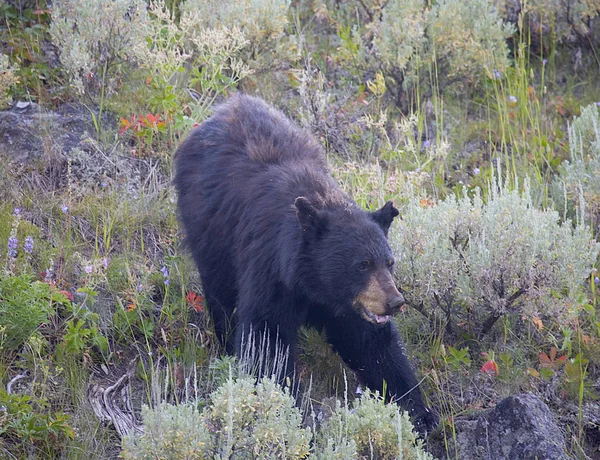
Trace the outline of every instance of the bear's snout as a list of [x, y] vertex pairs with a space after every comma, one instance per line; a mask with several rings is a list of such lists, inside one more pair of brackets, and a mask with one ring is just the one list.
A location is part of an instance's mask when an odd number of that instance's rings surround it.
[[402, 306], [406, 303], [404, 298], [400, 293], [398, 296], [392, 299], [388, 302], [388, 308], [390, 312], [390, 314], [394, 314], [398, 312]]

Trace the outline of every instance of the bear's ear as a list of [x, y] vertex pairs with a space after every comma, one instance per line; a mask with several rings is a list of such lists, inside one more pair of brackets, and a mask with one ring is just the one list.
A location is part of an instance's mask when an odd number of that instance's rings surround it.
[[317, 233], [324, 228], [325, 220], [322, 212], [315, 207], [307, 198], [301, 196], [296, 198], [294, 204], [296, 211], [296, 215], [301, 226], [305, 233]]
[[376, 223], [380, 225], [386, 237], [387, 237], [390, 226], [394, 218], [399, 215], [399, 211], [394, 207], [392, 201], [388, 201], [382, 208], [376, 211], [371, 213], [371, 216]]

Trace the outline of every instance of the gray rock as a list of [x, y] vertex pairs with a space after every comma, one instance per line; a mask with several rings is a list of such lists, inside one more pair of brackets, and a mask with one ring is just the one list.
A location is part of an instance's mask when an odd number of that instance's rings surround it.
[[80, 146], [81, 140], [86, 131], [90, 130], [91, 114], [83, 107], [64, 106], [55, 111], [49, 111], [34, 103], [22, 102], [16, 102], [11, 110], [0, 112], [0, 156], [19, 163], [25, 163], [41, 157], [67, 154], [72, 148]]
[[454, 449], [450, 448], [448, 453], [441, 445], [430, 444], [431, 452], [441, 458], [459, 458], [463, 460], [495, 460], [499, 459], [516, 460], [566, 460], [571, 458], [566, 453], [564, 438], [562, 432], [555, 422], [554, 417], [548, 406], [537, 396], [528, 393], [509, 397], [503, 400], [493, 409], [482, 414], [478, 418], [455, 421], [456, 439]]

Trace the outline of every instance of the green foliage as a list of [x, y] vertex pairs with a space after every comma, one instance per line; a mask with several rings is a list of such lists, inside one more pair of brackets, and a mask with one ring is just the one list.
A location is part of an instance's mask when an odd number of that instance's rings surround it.
[[48, 323], [51, 315], [53, 313], [51, 288], [48, 284], [37, 281], [33, 281], [26, 275], [19, 276], [0, 276], [0, 326], [1, 330], [0, 337], [0, 347], [9, 350], [17, 350], [43, 325]]
[[31, 454], [29, 448], [33, 447], [40, 457], [49, 458], [56, 458], [64, 448], [68, 440], [73, 440], [75, 433], [69, 422], [69, 415], [62, 413], [49, 413], [47, 400], [43, 399], [34, 399], [26, 395], [9, 394], [4, 390], [0, 389], [0, 440], [16, 448], [12, 451], [16, 454], [23, 455]]
[[452, 370], [459, 370], [464, 367], [470, 367], [471, 361], [468, 355], [469, 351], [468, 347], [457, 349], [451, 346], [447, 347], [447, 354], [443, 355], [445, 360]]
[[[237, 24], [225, 25], [221, 23], [212, 26], [203, 21], [207, 18], [194, 9], [184, 9], [178, 19], [162, 0], [154, 0], [150, 4], [151, 19], [144, 24], [140, 31], [144, 38], [133, 48], [136, 58], [148, 75], [147, 81], [151, 91], [149, 102], [151, 110], [164, 114], [166, 120], [174, 119], [174, 127], [185, 130], [191, 128], [194, 121], [202, 121], [208, 114], [211, 106], [217, 96], [223, 94], [240, 80], [249, 74], [249, 70], [239, 56], [239, 52], [250, 43]], [[189, 87], [195, 91], [194, 98], [190, 97]]]
[[9, 105], [12, 101], [9, 92], [18, 81], [16, 73], [17, 71], [17, 67], [10, 64], [8, 55], [0, 53], [0, 108], [3, 108]]
[[451, 330], [461, 323], [470, 334], [481, 335], [487, 333], [498, 318], [505, 314], [525, 315], [532, 318], [548, 315], [564, 319], [573, 314], [579, 302], [583, 281], [589, 276], [599, 251], [600, 245], [592, 240], [589, 229], [581, 223], [560, 222], [558, 213], [551, 210], [539, 210], [531, 201], [529, 181], [525, 182], [522, 194], [499, 181], [490, 186], [486, 204], [477, 190], [472, 198], [465, 196], [458, 199], [451, 196], [434, 206], [414, 196], [402, 211], [402, 225], [391, 231], [391, 239], [397, 255], [397, 278], [411, 304], [429, 318], [437, 317]]
[[367, 391], [360, 399], [356, 399], [353, 408], [344, 407], [338, 402], [332, 415], [322, 426], [316, 437], [316, 459], [353, 459], [374, 458], [384, 460], [390, 460], [400, 458], [407, 460], [433, 460], [432, 456], [423, 449], [423, 441], [417, 438], [407, 412], [399, 410], [395, 404], [385, 404], [382, 399], [377, 393], [373, 394]]
[[70, 77], [71, 83], [78, 93], [95, 96], [105, 91], [109, 93], [118, 90], [123, 65], [134, 56], [132, 50], [144, 38], [140, 33], [148, 18], [146, 11], [148, 5], [142, 0], [58, 0], [53, 3], [52, 21], [50, 31], [54, 43], [58, 48], [62, 65]]
[[175, 406], [162, 405], [156, 410], [145, 409], [143, 413], [145, 430], [143, 434], [134, 434], [124, 438], [122, 456], [127, 459], [142, 458], [164, 458], [168, 459], [189, 458], [207, 459], [211, 458], [254, 459], [268, 459], [275, 458], [298, 459], [307, 457], [310, 449], [311, 431], [301, 427], [301, 415], [292, 397], [268, 378], [256, 383], [254, 378], [246, 377], [235, 380], [231, 379], [213, 393], [210, 398], [210, 404], [201, 415], [193, 406]]

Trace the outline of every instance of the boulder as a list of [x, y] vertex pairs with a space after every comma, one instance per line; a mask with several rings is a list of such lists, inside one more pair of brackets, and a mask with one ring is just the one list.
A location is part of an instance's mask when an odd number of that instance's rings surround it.
[[442, 443], [428, 443], [432, 453], [439, 458], [459, 458], [463, 460], [566, 460], [572, 458], [567, 455], [562, 430], [558, 427], [548, 406], [537, 396], [527, 393], [509, 397], [503, 400], [494, 408], [472, 419], [456, 419], [454, 425], [456, 432], [456, 441], [453, 449], [451, 445], [447, 452]]

